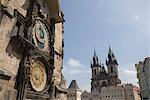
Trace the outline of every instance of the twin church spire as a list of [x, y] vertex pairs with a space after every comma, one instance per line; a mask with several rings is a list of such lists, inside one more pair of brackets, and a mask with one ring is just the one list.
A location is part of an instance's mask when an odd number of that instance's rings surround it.
[[[108, 66], [110, 64], [114, 64], [118, 65], [117, 59], [116, 58], [113, 52], [112, 51], [110, 46], [109, 45], [109, 49], [106, 60], [106, 65]], [[99, 65], [101, 67], [105, 65], [101, 64], [101, 62], [99, 60], [95, 50], [94, 51], [93, 61], [91, 63], [92, 66]]]

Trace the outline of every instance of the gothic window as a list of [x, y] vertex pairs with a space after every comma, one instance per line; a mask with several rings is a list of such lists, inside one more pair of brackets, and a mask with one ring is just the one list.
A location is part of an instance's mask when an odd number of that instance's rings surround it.
[[111, 66], [111, 71], [113, 74], [113, 68]]
[[96, 75], [96, 69], [94, 69], [94, 75]]
[[102, 87], [108, 86], [106, 85], [108, 84], [104, 81], [103, 83], [102, 81]]

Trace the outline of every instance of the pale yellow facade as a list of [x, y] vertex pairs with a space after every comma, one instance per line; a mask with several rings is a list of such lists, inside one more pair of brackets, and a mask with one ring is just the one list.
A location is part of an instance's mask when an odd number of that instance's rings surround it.
[[131, 84], [126, 84], [122, 85], [120, 84], [117, 86], [112, 86], [104, 87], [102, 88], [100, 93], [96, 92], [98, 93], [94, 92], [96, 93], [83, 92], [82, 97], [81, 96], [82, 100], [141, 100], [139, 93], [139, 88], [135, 86], [134, 86]]
[[55, 84], [58, 85], [60, 84], [61, 80], [61, 72], [62, 68], [63, 64], [62, 66], [63, 60], [63, 49], [62, 45], [63, 35], [63, 23], [58, 23], [54, 26], [56, 27], [55, 32], [55, 40], [54, 44], [55, 56], [54, 54], [55, 58], [54, 56], [55, 60], [54, 63], [55, 69], [54, 70]]
[[81, 96], [82, 92], [80, 89], [75, 89], [77, 90], [74, 89], [70, 90], [72, 89], [68, 90], [68, 93], [67, 100], [81, 100]]
[[108, 87], [103, 87], [101, 91], [101, 99], [104, 100], [125, 100], [125, 92], [123, 87], [121, 86], [115, 87], [117, 86], [110, 86]]
[[81, 96], [83, 92], [78, 86], [77, 82], [74, 80], [73, 79], [68, 89], [67, 98], [67, 100], [81, 100]]

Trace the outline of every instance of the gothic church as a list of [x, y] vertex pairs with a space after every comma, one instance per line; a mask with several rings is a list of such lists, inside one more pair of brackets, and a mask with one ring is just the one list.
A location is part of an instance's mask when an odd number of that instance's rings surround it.
[[92, 76], [91, 81], [92, 79], [91, 84], [91, 92], [101, 92], [101, 88], [105, 86], [117, 86], [117, 84], [121, 84], [121, 80], [118, 77], [118, 63], [116, 58], [115, 57], [115, 56], [110, 47], [109, 46], [108, 58], [106, 59], [107, 71], [104, 65], [99, 62], [98, 55], [97, 57], [95, 50], [94, 52], [93, 61], [91, 63]]

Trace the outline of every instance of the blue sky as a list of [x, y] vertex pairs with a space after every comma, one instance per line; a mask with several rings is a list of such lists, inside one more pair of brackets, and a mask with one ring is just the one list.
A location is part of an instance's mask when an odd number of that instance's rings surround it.
[[64, 67], [63, 72], [65, 77], [67, 81], [68, 86], [72, 80], [76, 79], [81, 89], [86, 89], [88, 92], [90, 89], [90, 82], [91, 75], [90, 62], [92, 59], [94, 48], [101, 62], [105, 64], [105, 59], [107, 55], [109, 45], [110, 45], [118, 60], [119, 66], [119, 78], [125, 83], [130, 83], [137, 84], [136, 74], [134, 64], [140, 61], [144, 60], [144, 58], [150, 55], [150, 42], [148, 38], [150, 38], [150, 29], [149, 25], [150, 21], [148, 17], [150, 18], [150, 8], [147, 8], [150, 4], [149, 0], [60, 0], [62, 9], [64, 13], [65, 17], [65, 26], [64, 24], [65, 30], [64, 34], [65, 42], [65, 46]]

